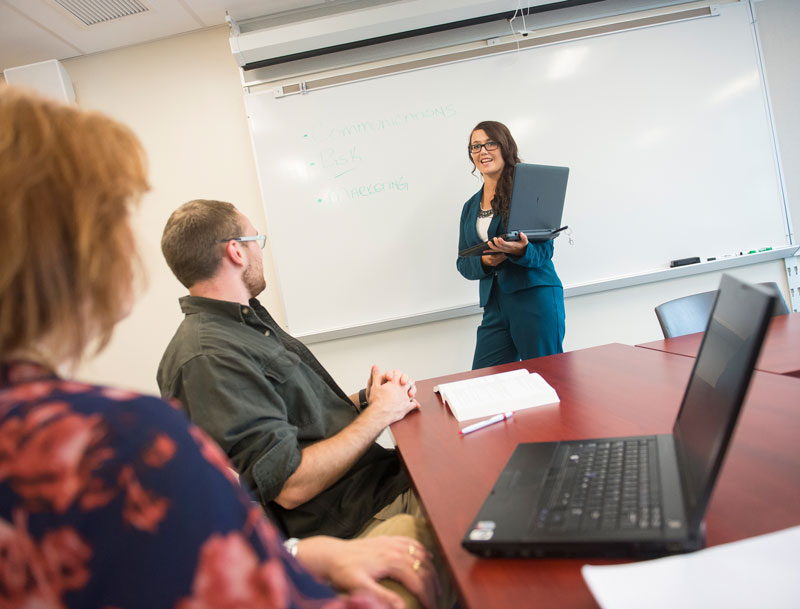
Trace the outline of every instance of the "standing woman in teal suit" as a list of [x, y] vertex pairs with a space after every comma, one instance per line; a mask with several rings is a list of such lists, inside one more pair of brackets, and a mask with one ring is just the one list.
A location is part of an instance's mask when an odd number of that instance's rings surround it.
[[563, 288], [552, 261], [554, 246], [553, 240], [532, 244], [523, 233], [519, 241], [505, 241], [497, 236], [506, 233], [515, 164], [519, 162], [517, 145], [505, 124], [494, 121], [482, 121], [472, 130], [468, 144], [468, 154], [473, 165], [483, 177], [483, 187], [464, 204], [460, 225], [459, 251], [490, 239], [488, 253], [482, 256], [457, 257], [457, 268], [466, 279], [479, 280], [480, 306], [484, 309], [482, 322], [478, 329], [473, 369], [563, 352], [562, 343], [565, 331], [565, 318]]

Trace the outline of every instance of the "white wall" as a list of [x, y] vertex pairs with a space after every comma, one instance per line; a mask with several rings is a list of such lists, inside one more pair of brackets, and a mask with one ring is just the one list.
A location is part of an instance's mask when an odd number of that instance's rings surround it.
[[[185, 291], [172, 276], [160, 254], [159, 239], [168, 215], [180, 204], [192, 198], [217, 198], [233, 202], [262, 230], [264, 220], [246, 120], [238, 70], [227, 46], [227, 28], [221, 27], [166, 40], [63, 62], [75, 87], [78, 105], [102, 111], [130, 125], [142, 140], [149, 156], [153, 189], [145, 198], [135, 222], [150, 281], [132, 315], [120, 325], [107, 351], [79, 371], [80, 378], [156, 393], [155, 373], [161, 353], [182, 317], [176, 301]], [[406, 369], [417, 379], [461, 371], [470, 368], [478, 315], [312, 345], [312, 349], [347, 392], [363, 386], [371, 364]], [[567, 299], [567, 350], [618, 341], [632, 345], [662, 337], [652, 308], [661, 302], [691, 293], [716, 288], [719, 280], [719, 272]], [[750, 281], [777, 281], [786, 294], [785, 274], [780, 260], [736, 269], [734, 275]], [[269, 290], [261, 299], [279, 320], [283, 319], [268, 247], [264, 253]], [[792, 0], [764, 0], [759, 7], [775, 6], [777, 11], [796, 3]], [[344, 289], [358, 289], [363, 278], [354, 277]], [[791, 167], [792, 179], [797, 183], [797, 167]]]
[[[79, 371], [79, 376], [97, 382], [120, 385], [151, 393], [157, 392], [155, 376], [160, 356], [182, 317], [176, 298], [187, 293], [168, 270], [160, 251], [160, 237], [169, 214], [182, 203], [195, 198], [214, 198], [234, 202], [258, 227], [265, 224], [244, 109], [238, 68], [228, 48], [228, 28], [220, 27], [147, 44], [64, 61], [64, 65], [73, 82], [79, 106], [99, 110], [129, 125], [141, 139], [149, 158], [151, 191], [144, 199], [135, 222], [149, 281], [131, 316], [120, 324], [107, 351]], [[273, 310], [279, 309], [278, 296], [272, 291], [263, 302]], [[275, 283], [268, 250], [264, 262], [268, 283]]]

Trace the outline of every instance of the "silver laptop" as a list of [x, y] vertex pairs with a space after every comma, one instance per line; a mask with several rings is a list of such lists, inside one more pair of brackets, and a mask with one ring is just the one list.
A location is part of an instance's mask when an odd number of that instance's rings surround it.
[[648, 556], [696, 550], [704, 544], [704, 518], [714, 485], [718, 476], [765, 336], [776, 297], [768, 289], [743, 283], [725, 274], [699, 351], [671, 435], [584, 439], [576, 441], [519, 444], [461, 543], [470, 552], [489, 557], [600, 556]]
[[[569, 169], [565, 167], [518, 163], [515, 168], [507, 228], [506, 232], [499, 236], [508, 241], [520, 240], [520, 233], [525, 233], [529, 241], [536, 242], [554, 239], [567, 227], [561, 225]], [[459, 256], [467, 256], [480, 255], [486, 251], [488, 241], [459, 251]]]

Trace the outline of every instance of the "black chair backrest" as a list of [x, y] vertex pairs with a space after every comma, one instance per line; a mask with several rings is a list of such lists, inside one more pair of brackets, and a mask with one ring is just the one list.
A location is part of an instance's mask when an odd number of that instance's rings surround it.
[[757, 284], [772, 291], [777, 298], [772, 313], [773, 316], [782, 315], [790, 313], [790, 311], [784, 298], [776, 282], [765, 282]]
[[655, 307], [655, 312], [665, 338], [670, 338], [687, 334], [705, 331], [717, 294], [717, 289], [672, 300]]
[[[717, 294], [717, 290], [699, 293], [669, 301], [655, 307], [655, 312], [665, 338], [670, 338], [687, 334], [705, 331]], [[775, 304], [772, 315], [789, 314], [789, 309], [776, 282], [766, 282], [758, 284], [773, 291], [778, 297]]]

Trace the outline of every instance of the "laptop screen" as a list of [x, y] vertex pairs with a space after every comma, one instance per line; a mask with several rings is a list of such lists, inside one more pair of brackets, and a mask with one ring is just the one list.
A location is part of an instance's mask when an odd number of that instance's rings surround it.
[[519, 163], [515, 167], [507, 230], [555, 229], [560, 228], [569, 172], [569, 168], [565, 167]]
[[731, 436], [771, 315], [773, 297], [759, 288], [745, 284], [725, 274], [722, 279], [715, 306], [695, 363], [673, 431], [677, 455], [681, 466], [687, 515], [691, 526], [699, 526], [709, 500], [714, 482], [721, 467], [724, 450]]

